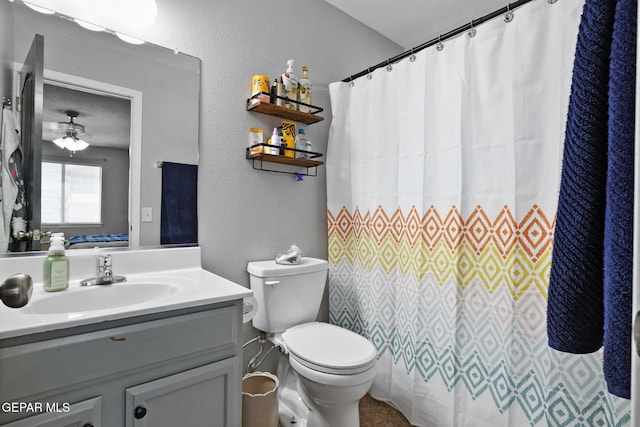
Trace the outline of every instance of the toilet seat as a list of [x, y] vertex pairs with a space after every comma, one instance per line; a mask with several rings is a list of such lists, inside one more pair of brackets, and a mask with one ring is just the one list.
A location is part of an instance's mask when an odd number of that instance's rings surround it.
[[290, 358], [310, 369], [327, 374], [350, 375], [361, 373], [371, 369], [375, 364], [377, 353], [376, 349], [370, 341], [356, 333], [338, 326], [320, 322], [311, 322], [292, 327], [282, 334], [282, 338], [290, 354]]

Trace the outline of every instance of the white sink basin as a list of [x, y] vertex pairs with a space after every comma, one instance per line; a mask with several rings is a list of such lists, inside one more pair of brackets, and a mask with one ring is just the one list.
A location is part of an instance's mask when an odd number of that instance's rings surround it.
[[110, 309], [144, 303], [168, 297], [178, 292], [179, 286], [164, 283], [132, 282], [121, 282], [110, 285], [96, 285], [88, 287], [79, 287], [49, 294], [39, 299], [35, 299], [22, 309], [22, 312], [30, 314], [48, 314], [81, 312]]
[[0, 303], [0, 340], [88, 325], [179, 310], [192, 310], [198, 307], [221, 303], [228, 303], [251, 296], [253, 292], [248, 288], [237, 284], [203, 269], [200, 264], [201, 252], [199, 246], [189, 247], [113, 251], [111, 255], [116, 274], [126, 276], [128, 281], [105, 286], [80, 287], [81, 280], [95, 275], [96, 251], [69, 251], [68, 255], [72, 267], [69, 288], [59, 292], [45, 292], [42, 286], [42, 270], [43, 256], [32, 256], [0, 258], [0, 282], [12, 274], [21, 271], [31, 275], [34, 282], [32, 296], [27, 305], [19, 309], [11, 308]]

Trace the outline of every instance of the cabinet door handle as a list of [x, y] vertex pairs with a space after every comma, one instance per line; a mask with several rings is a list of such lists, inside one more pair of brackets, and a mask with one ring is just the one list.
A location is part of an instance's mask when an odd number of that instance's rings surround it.
[[146, 415], [147, 411], [147, 410], [145, 407], [141, 406], [137, 406], [134, 411], [134, 417], [137, 419], [141, 419]]

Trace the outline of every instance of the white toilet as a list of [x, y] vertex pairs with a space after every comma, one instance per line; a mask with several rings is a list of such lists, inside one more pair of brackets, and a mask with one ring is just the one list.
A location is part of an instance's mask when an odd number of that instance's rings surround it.
[[[258, 303], [258, 307], [252, 322], [255, 328], [267, 333], [267, 338], [287, 353], [290, 367], [298, 375], [280, 378], [280, 395], [281, 411], [286, 406], [291, 406], [291, 395], [295, 394], [307, 408], [302, 412], [293, 410], [294, 414], [280, 414], [281, 425], [290, 425], [287, 416], [295, 416], [296, 427], [359, 427], [358, 402], [369, 390], [375, 375], [376, 350], [371, 342], [356, 333], [337, 326], [315, 321], [323, 296], [328, 268], [328, 261], [303, 256], [300, 265], [282, 265], [272, 261], [249, 262], [247, 269], [250, 275], [250, 286]], [[290, 369], [281, 363], [278, 367], [278, 377], [285, 376]], [[288, 403], [283, 406], [283, 399], [288, 399]]]

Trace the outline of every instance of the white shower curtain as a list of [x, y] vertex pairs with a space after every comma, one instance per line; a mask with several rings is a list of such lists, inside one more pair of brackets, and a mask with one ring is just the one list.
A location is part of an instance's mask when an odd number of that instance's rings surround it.
[[512, 22], [497, 18], [478, 27], [474, 38], [466, 34], [445, 42], [442, 50], [431, 47], [393, 65], [391, 72], [383, 68], [350, 84], [341, 82], [330, 84], [333, 115], [327, 157], [328, 224], [330, 269], [330, 321], [369, 337], [378, 349], [377, 375], [370, 394], [397, 406], [413, 424], [421, 426], [616, 426], [630, 423], [629, 401], [609, 395], [603, 382], [601, 354], [575, 356], [552, 351], [547, 344], [545, 315], [554, 220], [557, 203], [563, 140], [577, 30], [583, 2], [579, 0], [534, 1], [515, 10]]

